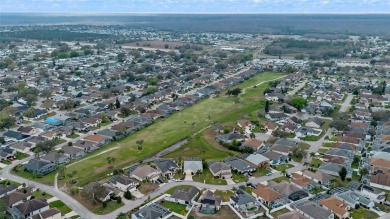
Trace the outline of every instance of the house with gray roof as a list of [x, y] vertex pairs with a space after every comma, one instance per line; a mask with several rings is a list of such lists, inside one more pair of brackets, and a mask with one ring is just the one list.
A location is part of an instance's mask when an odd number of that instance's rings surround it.
[[229, 133], [227, 134], [219, 135], [215, 137], [218, 142], [221, 142], [229, 144], [233, 142], [235, 140], [239, 142], [243, 141], [245, 140], [245, 136], [241, 135], [237, 133]]
[[198, 172], [203, 172], [203, 166], [202, 159], [192, 157], [194, 158], [186, 158], [184, 161], [183, 168], [183, 172], [186, 174], [193, 175], [197, 173]]
[[331, 211], [321, 207], [313, 202], [309, 202], [304, 204], [303, 205], [297, 206], [295, 210], [300, 213], [304, 216], [308, 218], [319, 219], [332, 219], [334, 218], [334, 214]]
[[261, 154], [263, 155], [263, 156], [268, 158], [269, 159], [271, 164], [275, 165], [276, 164], [285, 163], [286, 160], [288, 160], [288, 158], [287, 156], [277, 152], [273, 151], [269, 151]]
[[323, 122], [324, 121], [320, 118], [316, 117], [313, 117], [309, 118], [307, 122], [306, 121], [305, 126], [313, 128], [320, 128], [322, 126]]
[[231, 174], [231, 169], [226, 163], [217, 161], [213, 161], [215, 162], [210, 162], [208, 163], [208, 167], [210, 171], [214, 177], [218, 177], [223, 179], [227, 178], [231, 178], [232, 172]]
[[64, 164], [70, 161], [69, 157], [65, 156], [65, 155], [53, 152], [49, 152], [49, 153], [39, 158], [42, 159], [40, 160], [51, 162], [49, 163], [60, 164]]
[[33, 199], [18, 205], [8, 210], [8, 211], [12, 216], [14, 218], [28, 218], [32, 216], [47, 210], [50, 208], [49, 205], [45, 199], [41, 198], [37, 198]]
[[0, 184], [0, 198], [1, 198], [13, 191], [15, 191], [18, 187], [14, 184], [8, 185], [4, 184]]
[[159, 158], [161, 159], [156, 159], [155, 162], [156, 166], [161, 172], [163, 174], [167, 177], [174, 175], [178, 168], [177, 164], [172, 160], [171, 159], [167, 159]]
[[287, 198], [293, 201], [296, 201], [309, 196], [307, 192], [295, 185], [285, 181], [283, 181], [279, 183], [272, 181], [270, 181], [268, 186], [274, 190], [285, 196]]
[[194, 200], [198, 195], [200, 191], [199, 189], [195, 187], [190, 187], [192, 188], [182, 188], [176, 189], [176, 191], [170, 196], [165, 198], [165, 200], [172, 202], [177, 203], [188, 205], [192, 205], [192, 204]]
[[271, 160], [266, 157], [260, 154], [256, 153], [252, 154], [251, 154], [245, 158], [246, 161], [254, 165], [259, 167], [264, 165], [265, 164], [271, 162], [269, 161]]
[[293, 148], [294, 147], [297, 145], [297, 142], [289, 139], [283, 138], [281, 138], [277, 140], [274, 144], [275, 145], [283, 145], [288, 146]]
[[113, 186], [119, 189], [124, 192], [128, 190], [129, 191], [135, 191], [137, 186], [140, 184], [138, 180], [122, 175], [116, 175], [109, 179], [111, 180], [107, 181]]
[[35, 173], [36, 173], [39, 175], [45, 175], [52, 172], [56, 169], [55, 164], [52, 163], [47, 161], [35, 159], [31, 159], [28, 163], [24, 164], [24, 170], [28, 172]]
[[65, 146], [60, 149], [64, 152], [63, 154], [67, 156], [71, 159], [77, 159], [83, 157], [85, 155], [85, 151], [84, 150], [77, 147], [69, 146]]
[[373, 201], [354, 191], [351, 191], [349, 190], [344, 192], [335, 194], [335, 197], [345, 202], [351, 206], [351, 207], [356, 208], [360, 206], [363, 206], [367, 208], [371, 208], [375, 206], [375, 205], [374, 201]]
[[341, 169], [342, 165], [341, 165], [334, 163], [329, 162], [327, 163], [323, 163], [319, 168], [318, 166], [318, 171], [320, 171], [328, 174], [333, 176], [337, 176], [337, 177], [339, 176], [339, 172]]
[[171, 215], [171, 211], [162, 206], [153, 203], [149, 205], [147, 205], [145, 206], [140, 209], [134, 213], [132, 214], [131, 219], [162, 219], [169, 218]]
[[246, 173], [253, 172], [255, 171], [257, 167], [255, 165], [248, 162], [240, 158], [236, 157], [229, 157], [224, 160], [224, 161], [231, 169], [236, 171], [240, 173]]
[[260, 203], [252, 196], [248, 193], [240, 189], [238, 189], [235, 193], [235, 194], [230, 197], [230, 201], [233, 203], [233, 207], [239, 211], [239, 212], [249, 214], [254, 211], [257, 211], [260, 207]]

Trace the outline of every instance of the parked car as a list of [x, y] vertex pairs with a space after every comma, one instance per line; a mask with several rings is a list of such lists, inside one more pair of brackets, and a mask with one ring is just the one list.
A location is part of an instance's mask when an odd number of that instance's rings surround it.
[[271, 176], [272, 174], [272, 172], [269, 172], [265, 175], [267, 176]]

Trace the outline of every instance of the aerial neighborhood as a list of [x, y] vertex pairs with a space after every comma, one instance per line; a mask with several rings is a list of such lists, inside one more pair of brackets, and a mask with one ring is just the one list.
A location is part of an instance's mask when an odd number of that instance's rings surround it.
[[[163, 31], [147, 28], [122, 28], [118, 26], [61, 25], [33, 26], [5, 26], [1, 28], [4, 39], [0, 39], [0, 144], [1, 167], [0, 195], [2, 216], [15, 219], [108, 218], [131, 219], [184, 218], [248, 218], [303, 219], [390, 218], [390, 47], [389, 37], [345, 35], [338, 41], [325, 37], [320, 39], [306, 35], [299, 36], [240, 33], [196, 32], [192, 33]], [[330, 51], [312, 53], [312, 47], [321, 51], [326, 46]], [[47, 31], [47, 37], [39, 36], [38, 31]], [[59, 32], [63, 39], [57, 39]]]

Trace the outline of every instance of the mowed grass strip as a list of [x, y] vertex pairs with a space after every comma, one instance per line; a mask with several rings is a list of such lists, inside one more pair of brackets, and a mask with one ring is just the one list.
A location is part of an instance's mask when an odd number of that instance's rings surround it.
[[[263, 98], [263, 92], [268, 85], [266, 81], [265, 83], [255, 88], [249, 88], [240, 98], [240, 102], [236, 103], [236, 97], [227, 97], [222, 94], [218, 97], [208, 98], [190, 107], [176, 113], [167, 118], [157, 120], [151, 125], [118, 141], [113, 142], [89, 154], [86, 157], [95, 155], [114, 146], [119, 148], [99, 155], [91, 159], [86, 159], [71, 166], [67, 167], [66, 172], [78, 171], [74, 178], [77, 180], [77, 185], [81, 186], [99, 177], [103, 177], [116, 168], [122, 168], [133, 162], [147, 158], [181, 140], [189, 137], [193, 134], [212, 124], [213, 121], [224, 122], [235, 121], [260, 109], [260, 105], [259, 101]], [[236, 86], [243, 88], [255, 85], [263, 81], [274, 80], [284, 75], [280, 73], [266, 72], [257, 75], [249, 80]], [[138, 151], [136, 141], [141, 139], [145, 141], [143, 145], [143, 150]], [[115, 157], [115, 163], [108, 164], [106, 157]]]

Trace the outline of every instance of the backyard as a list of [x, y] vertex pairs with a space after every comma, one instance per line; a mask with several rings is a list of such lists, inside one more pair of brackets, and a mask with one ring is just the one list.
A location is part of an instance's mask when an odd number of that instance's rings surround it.
[[203, 173], [197, 174], [192, 177], [193, 179], [193, 181], [195, 181], [208, 184], [223, 185], [227, 185], [226, 180], [222, 179], [215, 179], [213, 175], [211, 173], [209, 169], [203, 169]]
[[373, 212], [361, 207], [362, 208], [356, 209], [354, 209], [351, 211], [351, 215], [353, 219], [370, 219], [377, 218], [380, 216], [374, 212]]
[[185, 205], [177, 203], [166, 201], [159, 203], [164, 207], [172, 211], [182, 215], [186, 215], [187, 214], [186, 207]]

